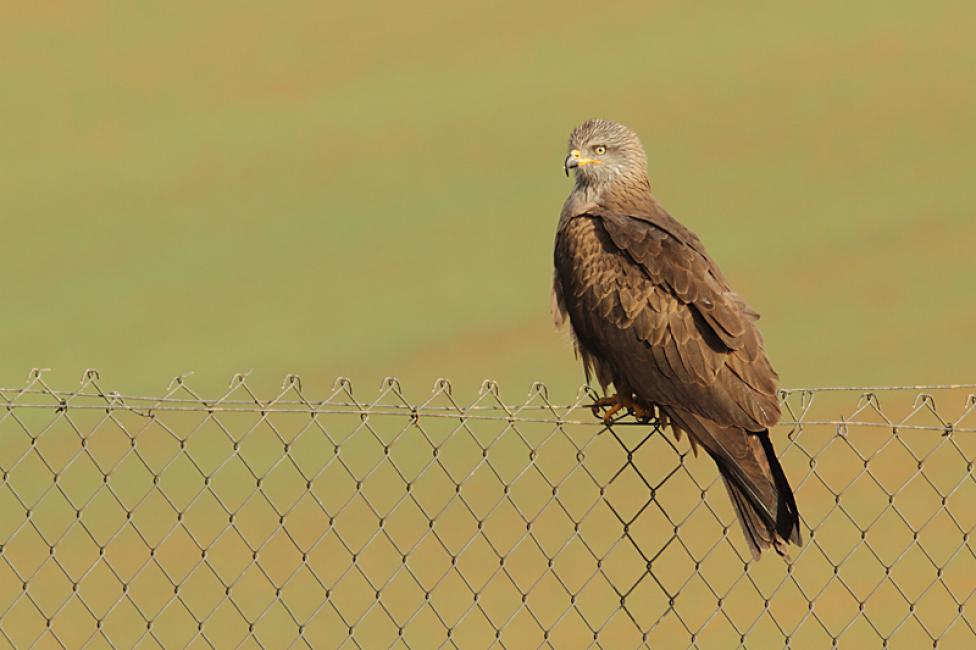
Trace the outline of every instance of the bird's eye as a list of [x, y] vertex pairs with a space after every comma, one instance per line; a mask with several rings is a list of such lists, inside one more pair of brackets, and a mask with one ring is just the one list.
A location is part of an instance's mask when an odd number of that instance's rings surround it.
[[598, 155], [602, 155], [606, 153], [606, 147], [603, 145], [598, 145], [594, 147], [594, 152]]

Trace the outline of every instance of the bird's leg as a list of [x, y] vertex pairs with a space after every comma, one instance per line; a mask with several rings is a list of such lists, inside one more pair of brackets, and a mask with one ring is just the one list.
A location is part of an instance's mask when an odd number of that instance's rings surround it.
[[672, 425], [671, 421], [669, 416], [660, 409], [659, 408], [656, 417], [659, 429], [663, 429], [667, 427]]
[[603, 422], [609, 423], [612, 418], [624, 405], [619, 402], [618, 395], [598, 398], [591, 406], [592, 413], [596, 417], [601, 417], [600, 409], [604, 407], [610, 407], [602, 416]]
[[625, 408], [638, 419], [645, 422], [649, 420], [653, 417], [653, 409], [648, 409], [641, 406], [631, 397], [627, 395], [614, 394], [613, 396], [598, 398], [595, 403], [591, 405], [591, 409], [595, 417], [600, 417], [600, 409], [604, 407], [610, 407], [601, 415], [604, 423], [609, 424], [616, 413]]
[[646, 408], [637, 404], [635, 401], [627, 406], [628, 409], [632, 415], [640, 421], [644, 423], [648, 422], [654, 418], [654, 407]]

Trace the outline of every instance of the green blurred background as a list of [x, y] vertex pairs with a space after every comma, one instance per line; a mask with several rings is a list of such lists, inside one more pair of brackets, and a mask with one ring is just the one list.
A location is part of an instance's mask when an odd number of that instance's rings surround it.
[[[234, 372], [253, 370], [248, 384], [261, 396], [273, 396], [284, 373], [301, 373], [309, 397], [324, 396], [336, 375], [348, 375], [366, 400], [385, 375], [399, 375], [408, 398], [422, 400], [436, 377], [453, 377], [458, 402], [469, 403], [483, 377], [498, 379], [508, 402], [520, 401], [533, 380], [547, 381], [554, 401], [570, 401], [583, 377], [565, 333], [556, 333], [549, 314], [552, 240], [561, 204], [571, 185], [560, 169], [568, 130], [590, 116], [618, 119], [637, 129], [648, 149], [652, 184], [665, 207], [699, 234], [736, 288], [761, 312], [767, 347], [785, 386], [973, 382], [974, 170], [976, 166], [976, 4], [942, 1], [780, 3], [762, 2], [420, 2], [9, 3], [0, 8], [0, 243], [0, 386], [20, 386], [32, 367], [54, 368], [49, 384], [70, 389], [88, 366], [99, 368], [104, 389], [158, 395], [175, 375], [195, 370], [191, 385], [206, 396], [220, 393]], [[32, 508], [42, 530], [77, 530], [73, 509], [50, 488], [51, 472], [75, 470], [105, 500], [101, 470], [72, 459], [77, 427], [96, 433], [109, 466], [131, 441], [93, 410], [86, 426], [77, 413], [21, 412], [0, 420], [0, 464], [5, 470], [0, 534], [9, 566], [43, 566], [53, 574], [30, 579], [41, 609], [26, 605], [15, 577], [0, 563], [0, 604], [21, 603], [8, 617], [25, 645], [44, 631], [41, 610], [70, 593], [21, 515]], [[851, 529], [821, 516], [837, 501], [811, 477], [809, 460], [794, 445], [784, 456], [808, 525], [820, 525], [822, 545]], [[940, 431], [926, 476], [967, 481], [954, 506], [971, 498], [971, 449], [952, 451]], [[832, 489], [844, 489], [865, 465], [838, 443], [819, 469]], [[105, 565], [147, 562], [147, 544], [119, 536]], [[116, 505], [85, 505], [89, 525], [129, 531]], [[214, 421], [195, 429], [190, 412], [173, 427], [202, 446], [222, 439]], [[200, 473], [177, 465], [162, 476], [165, 490], [202, 488]], [[809, 543], [794, 575], [836, 576]], [[828, 590], [816, 598], [821, 613], [853, 616], [858, 607]], [[923, 543], [964, 544], [955, 528], [938, 521], [923, 532]], [[877, 565], [853, 555], [844, 578], [873, 586]], [[81, 594], [117, 598], [118, 580], [94, 573]], [[942, 493], [915, 494], [918, 482], [894, 503], [945, 509]], [[58, 557], [96, 563], [90, 541], [61, 542]], [[931, 561], [910, 558], [899, 567], [921, 585], [934, 581]], [[875, 489], [855, 484], [845, 504], [892, 504]], [[867, 606], [901, 617], [905, 602], [879, 591]], [[880, 458], [874, 466], [917, 476], [917, 458]], [[947, 574], [971, 595], [973, 568], [950, 560]], [[110, 485], [136, 491], [152, 477], [117, 471]], [[65, 610], [57, 619], [66, 628], [93, 623], [86, 612]], [[175, 513], [146, 506], [137, 516], [170, 526]], [[895, 538], [906, 526], [881, 522], [867, 540]], [[248, 494], [251, 479], [230, 476], [227, 494]], [[940, 592], [922, 605], [952, 615], [952, 605]], [[323, 523], [315, 513], [288, 524], [300, 533]], [[768, 560], [755, 571], [780, 581], [784, 565]], [[366, 487], [387, 495], [401, 483], [380, 477]], [[120, 610], [112, 625], [141, 625], [141, 619]], [[174, 558], [196, 552], [193, 544], [176, 540]], [[783, 642], [777, 630], [758, 630], [752, 638]], [[35, 463], [33, 435], [53, 467]], [[838, 556], [859, 545], [856, 536], [836, 543]], [[878, 640], [875, 631], [853, 629], [848, 638]], [[215, 508], [200, 507], [194, 516], [212, 524]], [[268, 628], [292, 635], [290, 624], [269, 619]], [[264, 561], [286, 563], [290, 556], [272, 549]], [[649, 457], [638, 459], [649, 475], [662, 476]], [[150, 428], [139, 445], [167, 440]], [[328, 450], [303, 455], [310, 462], [327, 462]], [[824, 414], [832, 419], [850, 411], [851, 401]], [[146, 584], [140, 594], [160, 598], [158, 585]], [[693, 471], [713, 472], [707, 461], [694, 461]], [[620, 530], [590, 518], [609, 537]], [[254, 452], [264, 462], [278, 457], [263, 448]], [[703, 541], [719, 534], [709, 519]], [[714, 499], [731, 516], [721, 489]], [[322, 616], [326, 632], [342, 631]]]
[[976, 166], [976, 49], [971, 42], [976, 6], [965, 2], [686, 3], [662, 2], [461, 3], [426, 0], [411, 3], [27, 3], [2, 9], [0, 49], [2, 299], [0, 385], [19, 386], [31, 367], [53, 367], [57, 386], [72, 385], [85, 367], [98, 367], [108, 389], [160, 392], [174, 375], [193, 370], [197, 389], [216, 392], [237, 371], [253, 369], [251, 384], [271, 392], [286, 372], [298, 372], [322, 393], [336, 375], [347, 375], [367, 394], [387, 375], [399, 375], [408, 394], [422, 397], [437, 376], [451, 377], [466, 395], [489, 376], [517, 395], [537, 379], [568, 397], [583, 378], [565, 335], [555, 332], [549, 315], [552, 242], [559, 209], [570, 185], [560, 168], [569, 129], [594, 115], [623, 121], [638, 130], [649, 152], [652, 185], [667, 209], [699, 234], [738, 290], [763, 314], [762, 329], [784, 385], [955, 382], [973, 379], [973, 242], [976, 238], [971, 176]]

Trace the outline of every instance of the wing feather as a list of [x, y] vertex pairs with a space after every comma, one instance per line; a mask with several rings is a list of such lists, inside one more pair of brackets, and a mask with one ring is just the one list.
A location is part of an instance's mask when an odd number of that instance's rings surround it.
[[578, 343], [603, 371], [603, 380], [627, 386], [649, 403], [679, 405], [719, 423], [759, 431], [775, 423], [779, 416], [776, 398], [776, 375], [762, 350], [762, 340], [755, 326], [756, 314], [729, 286], [696, 237], [664, 213], [639, 218], [598, 210], [568, 220], [558, 231], [555, 258], [558, 278]]

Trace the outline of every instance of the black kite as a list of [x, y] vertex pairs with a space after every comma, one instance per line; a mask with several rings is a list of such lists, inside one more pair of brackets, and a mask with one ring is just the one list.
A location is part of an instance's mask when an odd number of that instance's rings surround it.
[[770, 547], [785, 555], [787, 542], [801, 544], [798, 511], [790, 485], [776, 457], [767, 430], [778, 421], [777, 376], [765, 354], [756, 322], [758, 315], [732, 290], [696, 235], [675, 220], [658, 203], [650, 191], [645, 152], [635, 132], [618, 123], [592, 119], [577, 127], [570, 136], [566, 170], [575, 170], [575, 185], [563, 208], [555, 242], [554, 301], [557, 323], [568, 316], [588, 380], [593, 373], [604, 389], [611, 383], [618, 394], [597, 403], [608, 408], [606, 419], [625, 407], [640, 418], [657, 412], [677, 433], [686, 432], [694, 448], [703, 447], [717, 464], [754, 557]]

